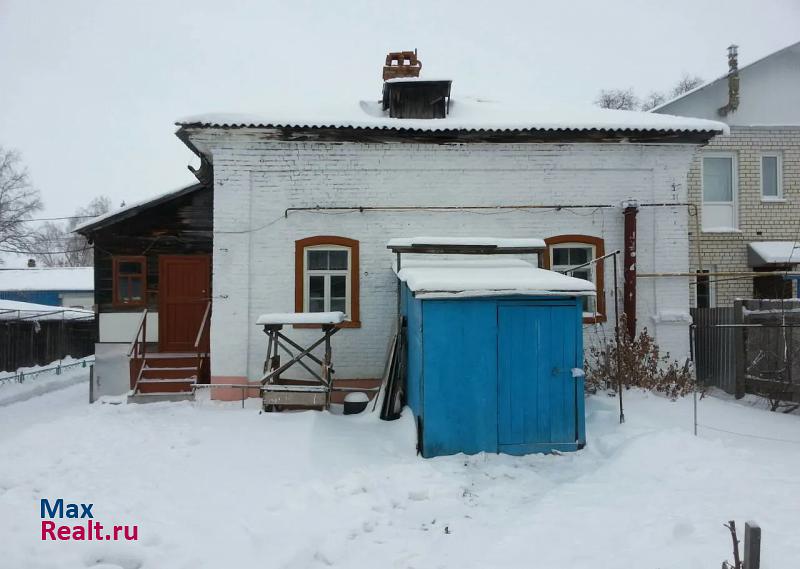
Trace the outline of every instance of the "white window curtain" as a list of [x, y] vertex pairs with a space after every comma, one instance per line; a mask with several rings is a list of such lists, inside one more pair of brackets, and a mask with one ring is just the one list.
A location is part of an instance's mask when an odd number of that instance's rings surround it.
[[773, 200], [781, 200], [783, 197], [782, 182], [782, 171], [781, 158], [780, 154], [774, 153], [770, 153], [761, 155], [761, 191], [762, 199], [766, 201]]
[[702, 227], [704, 231], [735, 231], [738, 227], [738, 217], [737, 210], [738, 198], [736, 156], [731, 154], [713, 154], [703, 157], [702, 174]]

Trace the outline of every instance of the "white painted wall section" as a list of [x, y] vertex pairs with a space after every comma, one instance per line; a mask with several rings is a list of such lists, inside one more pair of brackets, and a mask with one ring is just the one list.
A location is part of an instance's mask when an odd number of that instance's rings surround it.
[[[112, 342], [117, 342], [130, 344], [133, 340], [137, 332], [141, 317], [141, 312], [120, 312], [114, 313], [99, 313], [99, 342], [103, 343]], [[158, 312], [148, 312], [147, 321], [146, 335], [148, 343], [158, 341]]]
[[[686, 174], [695, 146], [688, 144], [454, 144], [450, 145], [283, 142], [266, 140], [256, 131], [206, 131], [192, 135], [213, 152], [215, 183], [212, 349], [212, 375], [260, 377], [265, 354], [265, 334], [254, 324], [258, 314], [294, 310], [294, 241], [301, 238], [330, 234], [360, 241], [361, 328], [341, 330], [332, 340], [338, 378], [380, 377], [395, 316], [397, 282], [392, 269], [393, 255], [385, 248], [389, 238], [419, 235], [542, 238], [565, 234], [583, 234], [604, 238], [607, 253], [623, 247], [622, 200], [635, 199], [642, 203], [686, 202]], [[688, 218], [686, 206], [642, 208], [639, 213], [637, 266], [640, 272], [684, 272], [688, 270]], [[640, 327], [647, 327], [665, 350], [680, 359], [688, 355], [688, 323], [659, 318], [658, 313], [688, 312], [689, 290], [686, 278], [639, 281], [637, 307]], [[424, 206], [501, 205], [549, 204], [568, 205], [609, 204], [612, 208], [490, 210], [449, 212], [425, 210]], [[605, 293], [610, 324], [585, 326], [586, 343], [613, 337], [613, 266], [606, 262]], [[415, 211], [285, 212], [288, 207], [341, 206], [410, 206], [421, 206]], [[317, 336], [318, 331], [286, 328], [287, 333], [304, 345]]]

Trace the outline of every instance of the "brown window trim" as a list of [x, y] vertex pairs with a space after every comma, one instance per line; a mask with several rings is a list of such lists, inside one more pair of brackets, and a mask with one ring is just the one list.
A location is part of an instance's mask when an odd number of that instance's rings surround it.
[[[359, 241], [343, 237], [333, 236], [314, 236], [295, 241], [295, 312], [300, 313], [304, 312], [304, 278], [304, 253], [307, 246], [334, 245], [351, 248], [351, 265], [350, 292], [351, 298], [350, 313], [350, 319], [337, 326], [341, 328], [361, 328], [359, 294], [360, 290], [359, 251]], [[294, 328], [319, 328], [322, 326], [315, 324], [294, 324]]]
[[[601, 257], [605, 255], [604, 240], [601, 238], [585, 235], [575, 234], [569, 234], [565, 235], [560, 235], [544, 239], [547, 249], [543, 264], [543, 268], [550, 269], [552, 252], [551, 253], [551, 245], [574, 243], [591, 245], [595, 247], [595, 257]], [[607, 320], [605, 300], [604, 281], [604, 261], [598, 261], [595, 268], [597, 293], [596, 297], [597, 317], [583, 317], [583, 323], [588, 324], [606, 322]]]
[[[146, 306], [147, 302], [147, 258], [144, 256], [112, 256], [112, 306], [117, 307], [137, 307]], [[126, 302], [119, 301], [118, 290], [119, 264], [124, 262], [137, 262], [141, 263], [142, 271], [139, 275], [142, 281], [142, 298], [140, 301]]]

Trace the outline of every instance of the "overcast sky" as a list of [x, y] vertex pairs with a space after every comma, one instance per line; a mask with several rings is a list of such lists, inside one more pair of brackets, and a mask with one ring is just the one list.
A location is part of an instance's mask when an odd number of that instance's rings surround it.
[[381, 65], [387, 51], [418, 48], [425, 76], [453, 78], [453, 96], [480, 95], [527, 102], [550, 101], [590, 105], [601, 87], [634, 87], [640, 94], [669, 88], [684, 71], [711, 79], [726, 72], [726, 47], [735, 41], [743, 65], [800, 39], [800, 0], [675, 0], [654, 2], [582, 1], [378, 1], [156, 1], [0, 0], [0, 145], [19, 149], [45, 202], [45, 215], [68, 215], [95, 196], [108, 194], [116, 204], [135, 201], [194, 181], [185, 166], [196, 161], [174, 135], [176, 118], [211, 111], [257, 112], [300, 103], [312, 110], [316, 101], [327, 99], [379, 98]]

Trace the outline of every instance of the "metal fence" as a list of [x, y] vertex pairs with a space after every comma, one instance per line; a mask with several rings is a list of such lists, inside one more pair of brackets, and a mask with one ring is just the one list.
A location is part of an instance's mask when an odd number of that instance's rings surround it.
[[698, 382], [704, 385], [718, 387], [731, 394], [736, 394], [736, 328], [721, 325], [731, 325], [736, 323], [736, 313], [734, 307], [723, 307], [719, 308], [692, 308], [691, 312], [695, 328], [695, 366]]
[[4, 375], [0, 374], [0, 386], [6, 383], [22, 383], [37, 379], [42, 376], [55, 375], [60, 375], [63, 371], [78, 367], [84, 368], [91, 367], [94, 363], [94, 357], [88, 357], [77, 361], [65, 364], [57, 362], [50, 366], [37, 368], [29, 371], [17, 370], [12, 374]]

